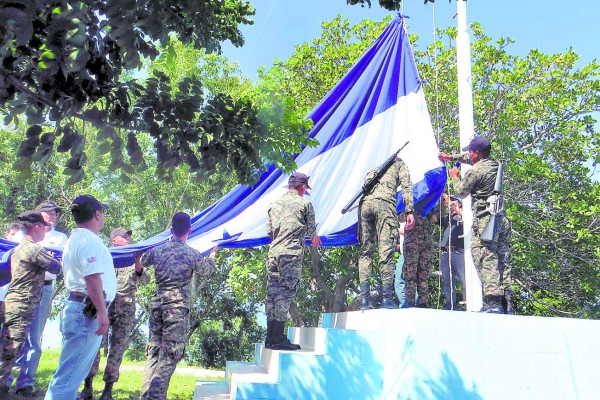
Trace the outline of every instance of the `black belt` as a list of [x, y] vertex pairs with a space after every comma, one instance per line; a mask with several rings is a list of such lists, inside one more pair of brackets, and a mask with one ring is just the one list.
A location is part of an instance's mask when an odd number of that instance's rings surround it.
[[442, 252], [457, 251], [461, 251], [465, 249], [461, 247], [443, 247], [441, 248]]
[[71, 293], [70, 292], [68, 299], [68, 300], [83, 303], [85, 302], [85, 299], [89, 296], [79, 294]]
[[45, 280], [44, 282], [44, 286], [48, 286], [53, 284], [54, 280], [52, 279], [48, 280]]

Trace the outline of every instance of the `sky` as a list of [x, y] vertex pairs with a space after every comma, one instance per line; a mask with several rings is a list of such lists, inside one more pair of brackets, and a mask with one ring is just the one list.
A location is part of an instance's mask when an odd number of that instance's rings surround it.
[[[478, 22], [482, 24], [487, 35], [494, 39], [502, 37], [511, 37], [517, 41], [508, 48], [509, 53], [524, 56], [533, 48], [548, 53], [561, 53], [572, 47], [580, 57], [580, 67], [600, 56], [600, 23], [597, 18], [600, 13], [600, 0], [559, 1], [555, 0], [468, 0], [467, 5], [467, 19], [469, 23]], [[284, 60], [292, 54], [296, 45], [311, 41], [321, 35], [321, 21], [331, 20], [340, 14], [354, 24], [364, 19], [379, 21], [389, 15], [397, 15], [378, 6], [378, 0], [373, 0], [371, 8], [347, 5], [345, 0], [250, 0], [256, 9], [255, 24], [241, 27], [246, 43], [242, 48], [236, 48], [227, 41], [223, 46], [223, 54], [233, 62], [237, 62], [242, 73], [252, 79], [256, 79], [258, 68], [262, 66], [270, 67], [276, 59]], [[455, 25], [456, 1], [437, 0], [437, 2], [424, 4], [424, 0], [405, 0], [402, 13], [408, 17], [408, 33], [419, 35], [419, 47], [423, 48], [433, 40], [434, 25], [438, 30]], [[57, 319], [48, 323], [44, 338], [43, 348], [56, 348], [60, 346], [61, 337]]]
[[[561, 1], [555, 0], [468, 0], [467, 5], [467, 19], [469, 23], [478, 22], [482, 24], [487, 35], [495, 39], [502, 37], [512, 37], [517, 42], [509, 47], [509, 53], [525, 56], [531, 49], [538, 49], [546, 53], [561, 53], [571, 47], [581, 56], [581, 66], [599, 56], [600, 23], [597, 16], [600, 12], [600, 0]], [[257, 71], [260, 66], [271, 66], [276, 58], [285, 60], [293, 53], [295, 46], [321, 36], [321, 21], [334, 19], [339, 13], [354, 25], [363, 19], [382, 20], [385, 16], [398, 14], [384, 10], [378, 4], [378, 0], [373, 0], [371, 8], [347, 5], [345, 0], [250, 0], [256, 10], [254, 25], [241, 27], [246, 43], [242, 48], [236, 48], [228, 42], [223, 46], [223, 52], [230, 60], [238, 63], [243, 74], [253, 79], [257, 78]], [[425, 6], [423, 0], [405, 0], [402, 13], [408, 17], [408, 33], [419, 35], [419, 47], [423, 48], [433, 40], [434, 23], [438, 30], [455, 25], [456, 1], [438, 0]]]

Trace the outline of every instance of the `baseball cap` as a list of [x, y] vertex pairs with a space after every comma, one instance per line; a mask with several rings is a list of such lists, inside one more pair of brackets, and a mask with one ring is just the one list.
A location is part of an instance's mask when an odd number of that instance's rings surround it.
[[460, 197], [459, 197], [455, 195], [451, 195], [449, 196], [451, 200], [455, 200], [459, 202], [461, 205], [463, 201]]
[[172, 220], [172, 226], [173, 232], [176, 236], [180, 236], [187, 232], [191, 227], [191, 218], [187, 213], [179, 212], [173, 215]]
[[27, 222], [35, 224], [36, 223], [40, 223], [46, 226], [50, 226], [49, 225], [44, 219], [40, 212], [36, 211], [26, 211], [18, 216], [19, 221], [23, 223]]
[[473, 138], [469, 145], [463, 148], [462, 151], [467, 151], [471, 150], [478, 151], [487, 151], [491, 150], [491, 145], [488, 139], [484, 137], [480, 136]]
[[113, 229], [113, 230], [110, 234], [110, 240], [112, 241], [115, 237], [119, 236], [123, 236], [127, 235], [131, 236], [132, 234], [132, 230], [128, 230], [122, 227], [120, 227]]
[[90, 195], [78, 195], [72, 203], [71, 208], [72, 211], [92, 211], [108, 209], [110, 207], [106, 204], [100, 203], [96, 198]]
[[308, 178], [308, 176], [304, 174], [299, 172], [296, 172], [291, 175], [290, 176], [288, 180], [288, 184], [297, 183], [301, 183], [306, 184], [308, 189], [312, 189], [311, 188], [308, 183], [309, 176]]
[[35, 209], [35, 211], [44, 212], [48, 212], [54, 210], [58, 213], [62, 212], [62, 208], [55, 205], [57, 204], [50, 202], [46, 202], [38, 205]]

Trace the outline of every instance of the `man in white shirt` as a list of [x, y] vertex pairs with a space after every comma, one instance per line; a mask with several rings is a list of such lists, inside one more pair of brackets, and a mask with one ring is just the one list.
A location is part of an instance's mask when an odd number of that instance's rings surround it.
[[[16, 363], [20, 370], [20, 374], [17, 380], [16, 385], [17, 394], [26, 395], [33, 393], [36, 382], [35, 377], [42, 351], [42, 335], [49, 315], [51, 310], [55, 284], [57, 275], [49, 272], [45, 272], [45, 277], [42, 298], [38, 307], [34, 314], [32, 323], [29, 329], [28, 336], [20, 356]], [[63, 210], [51, 202], [45, 202], [38, 205], [34, 210], [41, 213], [44, 220], [47, 224], [45, 238], [38, 243], [43, 247], [55, 249], [62, 249], [66, 243], [68, 238], [64, 233], [55, 230], [58, 214]], [[23, 233], [19, 231], [14, 236], [12, 240], [16, 242], [20, 243], [23, 237]], [[13, 379], [11, 375], [4, 383], [10, 387]]]
[[65, 287], [70, 294], [65, 303], [61, 315], [62, 348], [57, 370], [52, 379], [45, 397], [46, 400], [76, 400], [79, 386], [84, 380], [90, 369], [101, 344], [102, 336], [107, 333], [109, 325], [108, 306], [115, 298], [117, 285], [112, 256], [98, 235], [105, 225], [104, 211], [109, 206], [101, 203], [91, 195], [80, 195], [72, 202], [71, 211], [77, 227], [72, 232], [63, 250], [63, 270]]

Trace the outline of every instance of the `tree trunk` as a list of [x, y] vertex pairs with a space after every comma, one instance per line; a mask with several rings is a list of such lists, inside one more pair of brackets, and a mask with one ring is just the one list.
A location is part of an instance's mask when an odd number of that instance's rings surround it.
[[316, 247], [310, 247], [312, 274], [313, 278], [322, 295], [321, 306], [322, 304], [322, 311], [326, 312], [330, 312], [334, 306], [335, 300], [335, 295], [331, 289], [324, 280], [320, 272], [320, 255]]
[[301, 327], [305, 326], [305, 324], [298, 307], [296, 303], [292, 302], [290, 306], [289, 313], [290, 316], [292, 320], [295, 327]]

